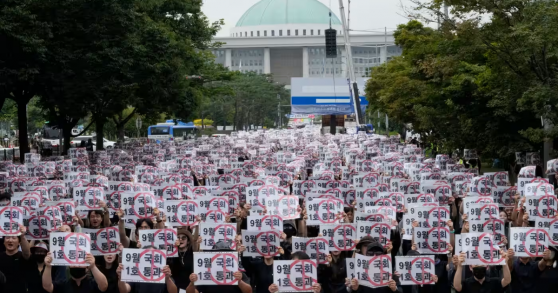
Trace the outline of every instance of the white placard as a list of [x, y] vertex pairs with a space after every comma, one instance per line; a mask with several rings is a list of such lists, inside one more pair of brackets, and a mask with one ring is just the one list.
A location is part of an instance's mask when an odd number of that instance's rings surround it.
[[180, 200], [178, 201], [165, 201], [165, 215], [166, 213], [168, 223], [173, 227], [188, 226], [197, 226], [199, 223], [196, 218], [199, 214], [200, 209], [199, 206], [199, 202], [195, 200]]
[[121, 276], [121, 280], [124, 282], [135, 283], [165, 283], [165, 274], [163, 273], [163, 269], [166, 264], [166, 256], [164, 251], [150, 248], [151, 249], [124, 249], [122, 253], [122, 260], [123, 268]]
[[505, 259], [500, 252], [500, 248], [490, 233], [461, 233], [462, 249], [466, 256], [466, 265], [501, 265], [505, 264]]
[[324, 237], [317, 238], [292, 237], [292, 252], [302, 251], [309, 255], [312, 260], [317, 260], [319, 264], [323, 264], [327, 263], [327, 256], [329, 253], [329, 243]]
[[121, 194], [121, 206], [125, 213], [125, 223], [126, 227], [131, 228], [135, 228], [137, 220], [146, 218], [150, 218], [154, 216], [154, 209], [157, 208], [162, 211], [164, 207], [162, 200], [156, 198], [152, 192], [126, 192]]
[[73, 198], [76, 203], [76, 209], [80, 211], [101, 210], [100, 201], [105, 201], [104, 194], [104, 190], [100, 187], [77, 187], [73, 189]]
[[265, 216], [259, 215], [249, 215], [247, 219], [247, 231], [261, 231], [274, 230], [283, 231], [283, 220], [280, 216], [266, 215]]
[[402, 285], [434, 285], [435, 283], [432, 277], [436, 274], [435, 271], [435, 261], [434, 256], [425, 255], [425, 256], [395, 256], [396, 265], [395, 270], [401, 274], [399, 280]]
[[317, 283], [317, 273], [318, 271], [316, 262], [313, 260], [281, 260], [277, 261], [274, 261], [273, 265], [274, 269], [273, 274], [276, 281], [274, 281], [277, 285], [279, 289], [279, 292], [313, 292], [312, 288], [313, 284]]
[[325, 224], [320, 226], [320, 231], [323, 238], [327, 239], [329, 246], [329, 251], [348, 251], [353, 250], [356, 246], [355, 240], [357, 236], [357, 230], [355, 224]]
[[139, 230], [139, 241], [144, 248], [152, 245], [154, 249], [160, 250], [164, 252], [166, 257], [178, 257], [178, 250], [175, 243], [178, 238], [176, 229], [150, 229], [146, 230]]
[[280, 243], [280, 239], [282, 231], [275, 230], [261, 231], [252, 231], [242, 230], [243, 243], [247, 249], [243, 254], [243, 256], [264, 256], [271, 257], [275, 256], [279, 254]]
[[309, 199], [306, 200], [306, 208], [308, 215], [307, 225], [317, 225], [326, 224], [339, 223], [338, 213], [343, 212], [343, 201], [338, 199], [328, 198], [315, 198], [311, 200]]
[[555, 219], [550, 219], [538, 218], [536, 222], [536, 227], [538, 228], [549, 229], [549, 244], [552, 246], [558, 246], [558, 219], [554, 218]]
[[198, 281], [196, 281], [196, 286], [201, 285], [237, 285], [238, 281], [234, 277], [235, 272], [239, 271], [238, 252], [217, 252], [213, 253], [209, 252], [194, 252], [194, 273], [198, 275]]
[[510, 228], [510, 232], [509, 247], [515, 250], [515, 256], [522, 257], [542, 257], [544, 250], [548, 249], [549, 237], [549, 229], [543, 229], [528, 227], [514, 227]]
[[371, 288], [385, 287], [389, 285], [389, 281], [392, 277], [392, 261], [390, 255], [381, 255], [372, 257], [359, 254], [356, 254], [355, 258], [356, 262], [355, 272], [359, 285]]
[[120, 252], [118, 248], [120, 241], [120, 237], [118, 227], [107, 227], [109, 228], [95, 229], [82, 229], [82, 233], [88, 233], [91, 240], [91, 254], [96, 256], [99, 255], [106, 255], [117, 254]]
[[9, 206], [5, 206], [0, 209], [0, 236], [17, 236], [21, 235], [20, 227], [18, 226], [23, 225], [24, 215], [24, 209], [20, 207]]
[[52, 254], [53, 259], [52, 264], [54, 266], [66, 266], [87, 267], [90, 265], [85, 262], [86, 254], [90, 253], [91, 241], [88, 233], [83, 233], [54, 232], [50, 234], [50, 251]]
[[440, 227], [436, 228], [414, 228], [414, 241], [417, 246], [417, 250], [422, 254], [445, 254], [449, 251], [448, 248], [448, 244], [450, 244], [450, 230], [446, 227], [443, 228]]
[[202, 222], [200, 225], [200, 236], [202, 237], [202, 241], [200, 245], [200, 250], [212, 250], [214, 245], [219, 241], [223, 241], [227, 243], [232, 249], [236, 249], [235, 237], [237, 234], [237, 228], [236, 223], [214, 223]]
[[280, 216], [282, 219], [287, 220], [300, 218], [299, 204], [299, 200], [297, 196], [287, 196], [283, 195], [278, 197], [270, 197], [265, 199], [265, 204], [267, 212], [267, 215]]
[[391, 233], [391, 225], [384, 223], [362, 222], [357, 222], [357, 239], [361, 239], [364, 237], [369, 236], [373, 238], [374, 240], [379, 242], [383, 247], [387, 247], [388, 242], [390, 241]]

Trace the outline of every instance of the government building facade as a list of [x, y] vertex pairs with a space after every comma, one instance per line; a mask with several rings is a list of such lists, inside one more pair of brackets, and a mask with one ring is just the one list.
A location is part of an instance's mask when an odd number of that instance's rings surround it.
[[[342, 78], [348, 76], [347, 63], [347, 56], [341, 22], [334, 12], [330, 18], [330, 9], [317, 0], [261, 0], [243, 14], [227, 37], [216, 37], [214, 41], [224, 43], [220, 48], [212, 50], [217, 62], [233, 70], [244, 72], [254, 72], [264, 74], [273, 74], [275, 82], [284, 83], [290, 88], [291, 78], [301, 77], [306, 78]], [[393, 57], [401, 54], [401, 49], [394, 44], [393, 33], [373, 33], [351, 34], [350, 38], [354, 69], [357, 77], [364, 77], [368, 75], [370, 68], [380, 65]], [[326, 58], [325, 49], [325, 30], [330, 28], [330, 20], [332, 28], [337, 30], [337, 38], [338, 54], [337, 58]]]

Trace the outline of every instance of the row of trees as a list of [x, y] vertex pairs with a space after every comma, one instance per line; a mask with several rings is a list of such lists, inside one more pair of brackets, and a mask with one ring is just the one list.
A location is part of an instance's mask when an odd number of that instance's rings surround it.
[[9, 99], [16, 103], [21, 154], [28, 152], [26, 106], [32, 98], [39, 98], [39, 103], [49, 121], [62, 129], [66, 150], [69, 146], [71, 130], [82, 118], [89, 116], [97, 134], [97, 145], [102, 147], [105, 122], [114, 121], [118, 134], [136, 113], [150, 118], [165, 113], [172, 117], [188, 120], [206, 92], [202, 83], [185, 78], [192, 75], [209, 75], [216, 70], [224, 71], [213, 63], [213, 57], [207, 49], [213, 46], [212, 38], [220, 28], [222, 22], [210, 23], [201, 11], [201, 1], [195, 0], [58, 0], [48, 1], [26, 0], [4, 0], [0, 4], [0, 107]]
[[[396, 44], [403, 48], [403, 54], [374, 69], [365, 90], [370, 103], [369, 114], [374, 115], [378, 110], [388, 114], [391, 120], [410, 125], [427, 143], [434, 143], [450, 154], [455, 149], [475, 148], [484, 155], [503, 158], [512, 163], [514, 151], [539, 150], [543, 141], [557, 137], [558, 131], [558, 66], [558, 35], [554, 32], [558, 24], [558, 5], [555, 1], [497, 0], [413, 0], [417, 5], [415, 18], [424, 21], [441, 19], [440, 29], [431, 29], [415, 19], [399, 26], [394, 36]], [[449, 5], [451, 14], [441, 13], [443, 4]], [[544, 128], [540, 121], [547, 123]]]

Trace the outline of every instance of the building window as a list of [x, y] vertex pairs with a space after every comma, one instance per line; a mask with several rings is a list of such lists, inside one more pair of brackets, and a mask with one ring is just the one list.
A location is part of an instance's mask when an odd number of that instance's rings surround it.
[[249, 66], [253, 66], [253, 61], [251, 60], [249, 60]]
[[305, 37], [306, 33], [306, 29], [303, 30], [303, 34]]
[[314, 36], [312, 35], [314, 35], [314, 31], [312, 28], [310, 31], [310, 35]]
[[295, 36], [298, 36], [298, 30], [299, 29], [295, 30]]
[[287, 30], [287, 36], [290, 36], [290, 30]]
[[260, 34], [260, 31], [257, 31], [257, 35], [259, 38]]
[[267, 31], [264, 31], [264, 36], [267, 36]]
[[318, 30], [317, 34], [320, 35], [321, 35], [321, 30]]
[[271, 36], [275, 36], [274, 31], [275, 30], [271, 30]]
[[253, 31], [251, 31], [251, 37], [255, 36], [253, 35]]
[[247, 37], [247, 32], [245, 32], [245, 37]]
[[282, 30], [279, 30], [279, 36], [282, 36]]

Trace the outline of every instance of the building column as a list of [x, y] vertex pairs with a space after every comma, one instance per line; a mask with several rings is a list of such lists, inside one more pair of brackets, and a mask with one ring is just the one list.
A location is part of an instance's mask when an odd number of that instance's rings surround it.
[[303, 67], [303, 77], [307, 78], [308, 76], [309, 78], [309, 60], [308, 47], [303, 47], [302, 57]]
[[270, 48], [264, 48], [264, 74], [269, 74], [271, 73], [271, 69], [270, 52]]
[[380, 60], [381, 64], [387, 62], [387, 44], [384, 44], [384, 46], [380, 47]]
[[346, 78], [349, 76], [348, 69], [348, 63], [347, 52], [345, 46], [344, 46], [342, 47], [341, 48], [341, 77]]
[[225, 67], [231, 69], [232, 65], [232, 50], [230, 49], [226, 49], [225, 52]]

